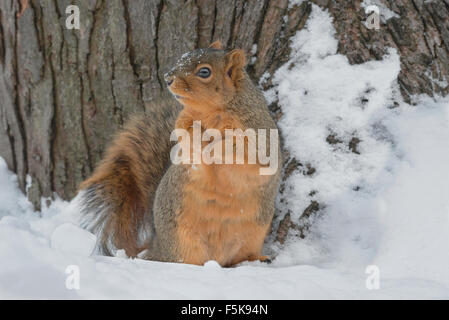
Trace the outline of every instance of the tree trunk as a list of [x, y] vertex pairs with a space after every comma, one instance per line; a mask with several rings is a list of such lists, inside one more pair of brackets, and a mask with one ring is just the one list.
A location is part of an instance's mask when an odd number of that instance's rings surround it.
[[[291, 3], [287, 0], [93, 0], [33, 0], [27, 1], [1, 0], [0, 8], [0, 154], [6, 161], [9, 168], [17, 173], [20, 187], [24, 192], [27, 185], [27, 176], [31, 177], [27, 195], [39, 210], [41, 197], [52, 197], [54, 192], [64, 199], [70, 199], [75, 195], [78, 184], [87, 177], [101, 158], [106, 144], [114, 133], [132, 113], [146, 110], [151, 100], [160, 95], [163, 88], [162, 76], [180, 54], [199, 47], [204, 47], [218, 38], [228, 47], [241, 47], [255, 62], [249, 66], [249, 72], [256, 82], [266, 71], [270, 75], [289, 58], [289, 38], [305, 26], [313, 3], [327, 9], [333, 17], [339, 43], [339, 52], [346, 55], [351, 63], [361, 63], [371, 59], [381, 59], [388, 47], [396, 48], [401, 57], [401, 72], [398, 79], [403, 97], [412, 102], [412, 95], [421, 93], [446, 95], [449, 91], [447, 81], [449, 77], [449, 0], [372, 0], [390, 10], [397, 16], [381, 22], [381, 30], [368, 30], [363, 23], [367, 17], [360, 1], [313, 0]], [[68, 30], [65, 25], [66, 16], [65, 9], [72, 3], [80, 8], [80, 30]], [[280, 225], [285, 229], [293, 224], [287, 216]], [[276, 105], [271, 105], [274, 116], [282, 112]], [[317, 210], [318, 204], [312, 203], [307, 215]], [[19, 18], [17, 14], [22, 8], [24, 13]], [[293, 163], [288, 157], [286, 163]], [[286, 166], [286, 176], [290, 169]]]

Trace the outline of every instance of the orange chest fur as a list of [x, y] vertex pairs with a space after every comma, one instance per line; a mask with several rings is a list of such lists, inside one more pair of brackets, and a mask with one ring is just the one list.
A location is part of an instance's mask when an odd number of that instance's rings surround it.
[[[203, 164], [185, 165], [188, 172], [187, 182], [183, 187], [182, 211], [176, 214], [179, 259], [186, 263], [201, 264], [209, 260], [216, 260], [222, 265], [234, 264], [252, 257], [257, 257], [260, 253], [269, 225], [261, 225], [257, 222], [260, 211], [261, 198], [260, 187], [270, 179], [259, 174], [259, 165], [255, 164]], [[202, 125], [220, 130], [242, 127], [239, 121], [225, 113], [209, 113], [208, 117], [202, 119]], [[192, 134], [192, 118], [187, 113], [182, 113], [178, 119], [177, 126], [186, 129]]]
[[222, 220], [231, 219], [242, 220], [255, 219], [257, 213], [259, 208], [260, 199], [259, 190], [260, 185], [265, 182], [266, 178], [257, 174], [258, 169], [257, 165], [221, 164], [214, 164], [210, 165], [202, 164], [189, 166], [188, 172], [189, 178], [184, 190], [184, 208], [204, 209], [196, 213], [202, 218], [207, 219]]
[[[214, 220], [219, 223], [228, 219], [255, 219], [259, 209], [260, 198], [258, 190], [261, 184], [266, 183], [267, 177], [259, 175], [259, 165], [246, 163], [242, 164], [224, 164], [226, 156], [225, 153], [224, 140], [213, 141], [221, 146], [220, 163], [206, 164], [202, 160], [200, 164], [187, 165], [188, 175], [188, 181], [184, 189], [184, 197], [183, 202], [184, 216], [187, 216], [187, 212], [198, 219]], [[241, 127], [240, 122], [225, 113], [219, 113], [215, 115], [211, 113], [208, 118], [201, 120], [208, 124], [212, 124], [222, 132], [226, 128], [237, 128]], [[194, 163], [194, 156], [193, 143], [191, 143], [190, 163]], [[194, 139], [192, 127], [187, 127], [192, 141]], [[210, 142], [202, 141], [202, 149]], [[204, 131], [201, 127], [201, 136]], [[245, 147], [248, 141], [245, 141]], [[231, 158], [237, 159], [231, 155]], [[201, 158], [200, 154], [197, 158]]]
[[183, 190], [182, 211], [177, 214], [178, 237], [180, 245], [179, 250], [181, 259], [187, 263], [201, 264], [209, 260], [217, 260], [221, 265], [233, 264], [247, 259], [252, 256], [257, 256], [262, 246], [268, 227], [259, 225], [256, 219], [259, 213], [261, 200], [258, 192], [260, 184], [264, 182], [259, 175], [255, 175], [253, 171], [245, 169], [245, 165], [198, 165], [189, 168], [189, 179]]

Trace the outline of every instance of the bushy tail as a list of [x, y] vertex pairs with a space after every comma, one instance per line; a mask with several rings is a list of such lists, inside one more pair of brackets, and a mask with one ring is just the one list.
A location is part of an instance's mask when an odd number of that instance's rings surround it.
[[152, 230], [152, 205], [155, 192], [158, 185], [169, 164], [169, 157], [171, 145], [170, 135], [181, 107], [172, 97], [166, 97], [153, 105], [148, 112], [133, 117], [117, 135], [107, 150], [104, 158], [95, 170], [91, 177], [82, 183], [76, 200], [81, 208], [81, 226], [97, 236], [97, 254], [114, 255], [117, 249], [124, 249], [129, 257], [134, 257], [141, 251], [147, 247]]

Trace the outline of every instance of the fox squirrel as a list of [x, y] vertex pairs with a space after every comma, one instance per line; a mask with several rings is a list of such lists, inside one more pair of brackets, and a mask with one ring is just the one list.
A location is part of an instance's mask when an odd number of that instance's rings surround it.
[[[147, 114], [134, 116], [115, 138], [92, 176], [81, 184], [78, 199], [81, 205], [82, 226], [98, 235], [98, 253], [112, 255], [118, 249], [124, 249], [128, 256], [158, 261], [179, 262], [201, 265], [210, 260], [216, 260], [221, 266], [230, 266], [246, 260], [266, 260], [261, 251], [273, 217], [275, 200], [279, 188], [280, 172], [278, 167], [272, 175], [260, 175], [258, 169], [265, 166], [258, 162], [250, 164], [246, 155], [244, 164], [173, 164], [170, 160], [170, 151], [174, 144], [169, 138], [173, 129], [185, 129], [191, 137], [193, 121], [201, 121], [201, 132], [211, 127], [222, 132], [228, 129], [276, 129], [276, 125], [270, 115], [263, 95], [250, 79], [245, 70], [246, 61], [243, 49], [224, 50], [218, 40], [206, 49], [200, 49], [184, 54], [173, 69], [164, 76], [172, 96], [166, 95], [155, 103]], [[277, 162], [281, 163], [279, 146], [275, 146], [277, 154]], [[248, 140], [243, 147], [248, 150]]]

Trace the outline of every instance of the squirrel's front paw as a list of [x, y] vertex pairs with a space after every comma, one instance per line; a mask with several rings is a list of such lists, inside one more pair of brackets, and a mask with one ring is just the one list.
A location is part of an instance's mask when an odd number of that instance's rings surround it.
[[248, 261], [254, 261], [259, 260], [261, 262], [265, 262], [263, 263], [271, 264], [272, 263], [272, 259], [268, 256], [253, 256], [249, 257]]
[[273, 263], [272, 262], [272, 259], [268, 256], [262, 256], [257, 259], [261, 262], [263, 262], [269, 264]]

